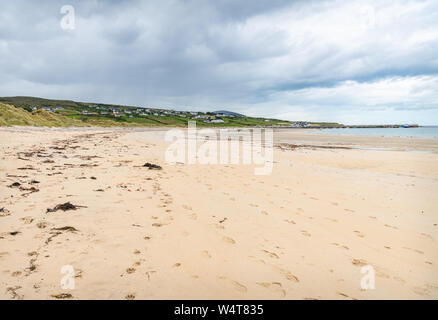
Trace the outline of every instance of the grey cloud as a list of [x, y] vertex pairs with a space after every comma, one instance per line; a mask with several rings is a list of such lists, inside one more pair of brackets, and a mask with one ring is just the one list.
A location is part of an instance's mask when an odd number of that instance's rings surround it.
[[[48, 97], [136, 105], [153, 105], [172, 106], [182, 109], [212, 110], [218, 106], [263, 116], [284, 115], [290, 118], [297, 114], [313, 118], [316, 114], [328, 121], [344, 111], [352, 115], [355, 109], [374, 111], [388, 108], [402, 112], [404, 108], [397, 95], [378, 103], [362, 92], [368, 83], [384, 84], [381, 80], [397, 77], [411, 78], [416, 81], [422, 76], [438, 77], [438, 40], [436, 16], [438, 5], [431, 2], [397, 0], [390, 4], [377, 1], [244, 1], [225, 0], [221, 1], [190, 0], [180, 1], [95, 1], [76, 0], [70, 2], [76, 10], [76, 30], [64, 32], [58, 24], [62, 16], [59, 11], [64, 1], [51, 0], [42, 2], [20, 0], [7, 2], [0, 13], [0, 95], [48, 95]], [[434, 101], [431, 95], [414, 94], [415, 90], [434, 90], [435, 82], [427, 82], [427, 89], [416, 86], [413, 90], [409, 108], [413, 110], [433, 110]], [[314, 95], [321, 92], [319, 88], [332, 88], [336, 93], [333, 97]], [[359, 90], [354, 94], [340, 89], [348, 81], [359, 83], [350, 90]]]

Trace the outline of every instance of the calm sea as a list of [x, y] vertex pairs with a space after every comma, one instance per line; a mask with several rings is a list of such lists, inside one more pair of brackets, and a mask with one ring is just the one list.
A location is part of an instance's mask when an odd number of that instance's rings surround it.
[[426, 127], [410, 128], [340, 128], [326, 129], [312, 130], [312, 133], [317, 134], [325, 134], [348, 135], [373, 136], [398, 137], [411, 137], [434, 138], [438, 138], [438, 126], [424, 126]]

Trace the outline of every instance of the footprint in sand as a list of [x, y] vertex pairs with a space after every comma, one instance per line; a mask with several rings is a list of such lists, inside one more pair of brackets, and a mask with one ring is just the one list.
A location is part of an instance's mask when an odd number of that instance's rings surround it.
[[363, 266], [368, 265], [368, 262], [362, 259], [353, 259], [352, 262], [353, 265], [362, 267]]
[[135, 293], [129, 293], [131, 294], [127, 294], [125, 297], [126, 300], [134, 300], [136, 296], [135, 297]]
[[330, 244], [344, 249], [349, 250], [349, 247], [345, 245], [343, 245], [341, 246], [340, 244], [336, 243], [332, 243]]
[[235, 244], [236, 242], [235, 240], [229, 237], [225, 236], [223, 238], [224, 241], [231, 244]]
[[279, 268], [278, 269], [283, 276], [285, 276], [286, 279], [293, 282], [297, 283], [299, 282], [299, 278], [291, 273], [291, 272], [285, 269]]
[[205, 250], [201, 252], [201, 255], [206, 258], [211, 258], [212, 257], [210, 253], [206, 250]]
[[227, 279], [226, 277], [222, 276], [220, 276], [219, 279], [223, 280], [227, 280], [232, 284], [234, 289], [240, 292], [245, 293], [247, 292], [247, 287], [244, 285], [236, 281]]
[[407, 282], [406, 281], [400, 277], [396, 276], [393, 276], [394, 280], [395, 280], [403, 284]]
[[433, 240], [433, 237], [430, 235], [425, 233], [421, 233], [422, 236], [431, 240]]
[[301, 230], [301, 234], [304, 236], [310, 237], [312, 235], [310, 233], [305, 230]]
[[38, 222], [36, 225], [38, 228], [43, 229], [47, 227], [48, 225], [48, 223], [43, 221], [42, 222]]
[[20, 221], [21, 221], [26, 224], [29, 224], [33, 222], [34, 221], [33, 217], [29, 216], [21, 218], [20, 217]]
[[257, 282], [256, 284], [261, 286], [265, 288], [273, 290], [273, 291], [278, 293], [284, 297], [285, 295], [286, 297], [286, 292], [283, 288], [281, 283], [279, 282]]
[[155, 227], [161, 227], [167, 224], [161, 223], [153, 223], [152, 226]]
[[127, 274], [131, 274], [135, 272], [137, 270], [135, 268], [129, 267], [131, 268], [127, 268], [126, 271]]
[[192, 220], [197, 220], [197, 214], [195, 213], [193, 213], [189, 215], [189, 218]]
[[354, 232], [358, 237], [363, 238], [366, 236], [359, 231], [354, 231]]
[[349, 299], [358, 300], [354, 298], [347, 295], [347, 294], [341, 292], [337, 292], [335, 293], [346, 298], [351, 298]]
[[266, 250], [261, 250], [266, 253], [269, 257], [279, 259], [279, 256], [277, 254]]
[[247, 287], [243, 285], [236, 281], [231, 280], [233, 281], [230, 282], [234, 285], [233, 286], [235, 289], [236, 290], [240, 292], [247, 292]]
[[414, 293], [415, 293], [422, 296], [428, 296], [429, 294], [429, 293], [428, 289], [420, 287], [413, 287], [412, 289]]
[[419, 254], [424, 254], [424, 252], [419, 250], [406, 247], [403, 247], [403, 249], [413, 251]]
[[284, 221], [290, 224], [296, 224], [293, 220], [289, 220], [285, 219]]

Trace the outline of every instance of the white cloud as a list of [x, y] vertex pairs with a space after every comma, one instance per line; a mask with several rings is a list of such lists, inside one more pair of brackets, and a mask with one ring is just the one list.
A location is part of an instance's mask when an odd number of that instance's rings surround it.
[[276, 104], [276, 116], [281, 118], [292, 119], [298, 116], [302, 119], [309, 119], [317, 121], [336, 121], [353, 124], [412, 122], [414, 119], [425, 124], [436, 124], [438, 119], [438, 76], [419, 76], [415, 77], [403, 77], [387, 78], [369, 82], [345, 81], [334, 87], [316, 87], [271, 94], [270, 103]]

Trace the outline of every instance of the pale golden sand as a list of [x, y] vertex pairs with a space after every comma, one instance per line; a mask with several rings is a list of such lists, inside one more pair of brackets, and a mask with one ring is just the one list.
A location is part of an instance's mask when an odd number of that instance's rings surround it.
[[[163, 131], [149, 130], [145, 132], [113, 129], [63, 130], [20, 128], [1, 128], [0, 133], [1, 150], [0, 173], [0, 208], [5, 208], [0, 217], [0, 299], [45, 299], [66, 292], [78, 299], [250, 299], [438, 299], [438, 154], [414, 152], [300, 148], [292, 150], [275, 148], [274, 167], [272, 175], [254, 176], [253, 166], [233, 165], [168, 165], [164, 160], [165, 143], [162, 138]], [[284, 143], [327, 144], [418, 150], [438, 150], [437, 139], [416, 139], [313, 136], [302, 131], [276, 132], [276, 141]], [[360, 290], [362, 265], [372, 265], [376, 272], [375, 290]], [[62, 265], [72, 265], [76, 272], [74, 291], [60, 288]], [[87, 207], [72, 211], [46, 213], [46, 209], [67, 201]], [[160, 164], [164, 170], [156, 171], [141, 167], [146, 162]], [[79, 231], [53, 230], [67, 226], [73, 227]], [[23, 189], [7, 186], [18, 181]], [[39, 151], [31, 155], [22, 152]], [[41, 182], [30, 184], [32, 179]]]

